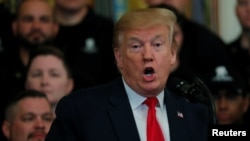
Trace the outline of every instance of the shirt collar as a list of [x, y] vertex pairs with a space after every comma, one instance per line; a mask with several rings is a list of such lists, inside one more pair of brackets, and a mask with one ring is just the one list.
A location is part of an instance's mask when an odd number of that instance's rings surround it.
[[[141, 104], [145, 101], [147, 97], [142, 96], [140, 95], [128, 86], [126, 82], [125, 83], [124, 79], [122, 79], [123, 81], [124, 87], [125, 85], [125, 90], [128, 96], [129, 101], [132, 108], [132, 110], [134, 110], [140, 106], [141, 106]], [[157, 96], [158, 102], [159, 100], [160, 109], [163, 110], [164, 100], [164, 90], [162, 90]]]

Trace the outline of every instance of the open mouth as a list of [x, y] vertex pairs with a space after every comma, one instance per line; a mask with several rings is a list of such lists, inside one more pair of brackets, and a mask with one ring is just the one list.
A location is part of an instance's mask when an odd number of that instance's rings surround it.
[[151, 67], [147, 67], [146, 69], [145, 67], [144, 73], [146, 76], [150, 76], [150, 75], [154, 74], [154, 69]]
[[144, 80], [148, 82], [152, 82], [155, 78], [155, 74], [154, 76], [155, 70], [151, 67], [146, 67], [144, 70], [144, 77], [143, 75]]

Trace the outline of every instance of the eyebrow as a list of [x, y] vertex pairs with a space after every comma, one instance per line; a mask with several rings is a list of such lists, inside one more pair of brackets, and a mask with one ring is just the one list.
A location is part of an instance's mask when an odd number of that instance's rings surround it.
[[[137, 37], [131, 37], [127, 40], [132, 41], [142, 41]], [[160, 35], [156, 35], [152, 40], [149, 41], [154, 41], [155, 40], [163, 37], [163, 35], [162, 34], [158, 34]]]

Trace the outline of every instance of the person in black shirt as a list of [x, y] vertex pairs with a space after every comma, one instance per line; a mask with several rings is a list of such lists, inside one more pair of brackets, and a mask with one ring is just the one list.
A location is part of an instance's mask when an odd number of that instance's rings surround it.
[[[0, 16], [1, 20], [0, 25], [0, 57], [2, 57], [5, 51], [9, 49], [10, 48], [12, 43], [11, 43], [13, 39], [13, 36], [11, 28], [11, 24], [13, 20], [13, 14], [8, 10], [10, 9], [7, 9], [4, 3], [0, 3]], [[0, 58], [0, 61], [2, 61], [2, 58]]]
[[229, 56], [232, 62], [234, 67], [238, 69], [244, 76], [248, 85], [248, 93], [250, 93], [250, 22], [249, 18], [250, 4], [250, 0], [237, 0], [235, 11], [239, 22], [241, 26], [242, 31], [238, 37], [234, 40], [230, 42], [227, 46]]
[[[247, 92], [250, 96], [250, 19], [250, 13], [249, 15], [250, 7], [250, 0], [238, 0], [236, 1], [235, 12], [236, 14], [241, 27], [241, 32], [236, 39], [235, 39], [227, 44], [227, 47], [228, 53], [234, 67], [235, 68], [244, 76], [244, 80], [246, 81], [247, 85]], [[250, 115], [250, 108], [249, 108], [247, 113], [245, 116], [245, 118], [247, 122], [247, 124], [250, 124], [250, 119], [249, 121]]]
[[53, 9], [46, 0], [26, 0], [21, 2], [17, 10], [16, 17], [12, 24], [12, 31], [15, 36], [15, 40], [12, 41], [16, 43], [12, 46], [12, 50], [6, 51], [5, 65], [2, 70], [1, 79], [6, 87], [9, 94], [13, 89], [14, 93], [15, 93], [24, 88], [24, 80], [25, 68], [27, 65], [29, 59], [29, 55], [31, 51], [35, 48], [40, 45], [47, 44], [52, 44], [58, 30], [58, 26], [55, 21], [53, 15]]
[[[38, 46], [44, 44], [49, 44], [53, 42], [53, 39], [56, 35], [58, 28], [58, 26], [54, 20], [53, 11], [52, 7], [49, 4], [47, 0], [26, 0], [21, 2], [17, 10], [16, 16], [12, 24], [13, 35], [15, 35], [15, 40], [12, 40], [15, 44], [8, 49], [5, 53], [3, 61], [5, 62], [1, 66], [0, 79], [1, 93], [4, 98], [2, 98], [0, 103], [1, 105], [1, 111], [10, 96], [14, 95], [21, 91], [25, 89], [24, 87], [26, 68], [29, 59], [29, 55], [32, 50]], [[1, 116], [1, 122], [2, 120], [2, 114]]]
[[206, 82], [214, 98], [214, 100], [216, 112], [217, 123], [221, 125], [228, 125], [233, 124], [242, 125], [247, 124], [247, 120], [246, 122], [244, 118], [248, 110], [249, 104], [249, 95], [248, 95], [246, 90], [247, 86], [244, 80], [242, 75], [234, 68], [230, 68], [229, 66], [225, 66], [221, 65], [214, 68], [214, 69], [210, 74], [207, 81]]
[[[56, 19], [60, 26], [58, 35], [56, 39], [56, 45], [62, 49], [68, 58], [73, 72], [85, 73], [91, 77], [95, 84], [98, 84], [110, 81], [119, 75], [118, 70], [115, 64], [114, 56], [112, 52], [112, 46], [113, 30], [114, 24], [113, 20], [99, 15], [94, 12], [93, 8], [89, 5], [87, 0], [70, 1], [60, 0], [55, 0], [55, 13]], [[75, 87], [81, 87], [80, 85]]]

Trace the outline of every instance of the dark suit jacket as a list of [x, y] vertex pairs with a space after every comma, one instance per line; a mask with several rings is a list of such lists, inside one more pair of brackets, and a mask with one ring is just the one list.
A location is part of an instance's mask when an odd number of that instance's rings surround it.
[[[59, 103], [56, 110], [57, 118], [55, 119], [47, 136], [46, 141], [101, 141], [99, 140], [108, 141], [140, 141], [140, 138], [126, 92], [121, 78], [118, 79], [118, 80], [105, 85], [92, 88], [83, 89], [73, 93], [63, 98]], [[171, 141], [202, 141], [207, 140], [208, 113], [207, 108], [202, 104], [197, 104], [189, 103], [184, 97], [174, 94], [167, 90], [165, 90], [164, 102], [166, 104], [169, 122], [170, 134]], [[177, 114], [178, 112], [182, 113], [183, 117]]]

